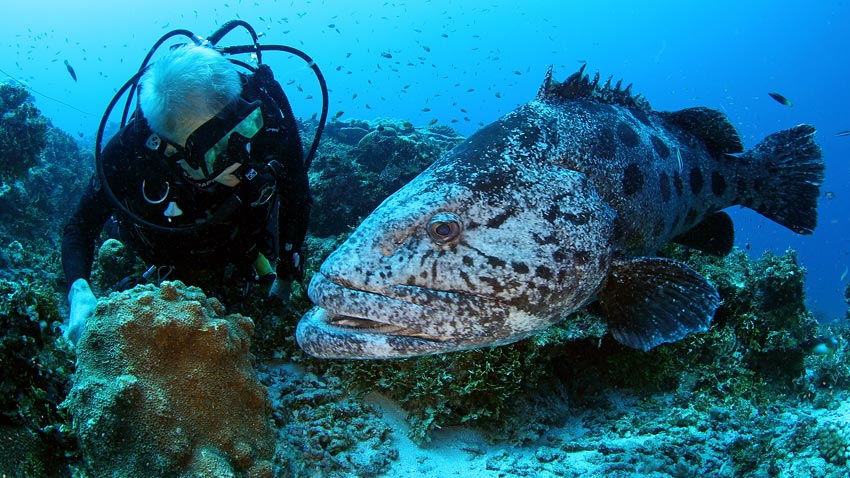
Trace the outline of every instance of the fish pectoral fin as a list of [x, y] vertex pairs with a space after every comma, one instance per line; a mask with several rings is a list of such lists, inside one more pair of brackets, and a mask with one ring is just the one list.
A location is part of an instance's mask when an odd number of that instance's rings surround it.
[[734, 127], [723, 112], [705, 107], [695, 107], [672, 112], [659, 112], [659, 115], [676, 125], [688, 131], [701, 140], [711, 152], [718, 154], [727, 153], [739, 153], [744, 151], [742, 140]]
[[706, 253], [718, 256], [725, 256], [731, 251], [734, 244], [734, 226], [731, 218], [726, 212], [717, 212], [707, 216], [698, 224], [689, 230], [674, 238], [673, 242], [700, 250]]
[[608, 279], [599, 294], [599, 303], [608, 322], [609, 329], [616, 340], [625, 345], [646, 351], [660, 344], [681, 339], [690, 333], [706, 331], [720, 302], [718, 291], [704, 277], [683, 263], [674, 260], [661, 258], [640, 258], [616, 263], [613, 267]]

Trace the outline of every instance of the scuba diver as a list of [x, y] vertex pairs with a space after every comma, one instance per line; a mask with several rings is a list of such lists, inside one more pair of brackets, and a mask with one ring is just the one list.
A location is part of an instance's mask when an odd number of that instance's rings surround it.
[[[311, 202], [307, 174], [327, 116], [327, 87], [313, 60], [294, 48], [277, 45], [259, 45], [254, 29], [242, 21], [228, 22], [206, 40], [180, 29], [161, 37], [137, 72], [114, 97], [102, 119], [95, 146], [97, 170], [64, 231], [62, 242], [62, 264], [68, 282], [70, 310], [65, 336], [76, 345], [97, 302], [88, 282], [96, 243], [102, 230], [129, 246], [150, 266], [142, 280], [128, 280], [119, 290], [143, 281], [179, 280], [201, 287], [207, 294], [220, 295], [226, 288], [259, 280], [270, 285], [269, 295], [288, 303], [291, 280], [303, 280], [304, 243]], [[297, 126], [285, 93], [260, 55], [270, 49], [299, 55], [314, 70], [322, 88], [324, 106], [312, 147], [305, 158]], [[101, 151], [104, 126], [115, 104], [129, 90], [121, 128]], [[251, 34], [255, 44], [222, 48], [215, 45], [228, 32], [241, 25]], [[193, 42], [177, 45], [149, 66], [150, 57], [165, 40], [176, 35], [187, 35]], [[256, 67], [224, 55], [237, 53], [250, 53]], [[127, 114], [137, 89], [137, 100], [127, 122]]]

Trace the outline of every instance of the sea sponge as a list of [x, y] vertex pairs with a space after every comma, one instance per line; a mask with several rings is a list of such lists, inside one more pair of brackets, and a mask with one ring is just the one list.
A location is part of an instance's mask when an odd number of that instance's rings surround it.
[[100, 302], [78, 345], [77, 373], [73, 389], [63, 405], [70, 411], [88, 471], [93, 476], [147, 477], [154, 476], [194, 477], [198, 476], [271, 477], [275, 435], [270, 425], [271, 407], [266, 390], [258, 380], [248, 351], [254, 323], [248, 318], [237, 314], [225, 316], [223, 307], [215, 298], [208, 299], [200, 289], [177, 282], [164, 282], [161, 286], [143, 285], [122, 293], [114, 293]]

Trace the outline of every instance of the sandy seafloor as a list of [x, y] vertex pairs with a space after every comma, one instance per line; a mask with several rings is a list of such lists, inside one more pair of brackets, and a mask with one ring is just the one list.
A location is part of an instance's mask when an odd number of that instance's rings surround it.
[[[727, 413], [719, 409], [709, 416], [685, 408], [665, 406], [665, 396], [659, 396], [628, 411], [583, 409], [578, 411], [564, 426], [552, 429], [538, 442], [528, 446], [489, 445], [481, 434], [469, 428], [453, 427], [434, 432], [431, 443], [418, 446], [405, 436], [403, 413], [389, 402], [377, 402], [384, 413], [384, 420], [396, 427], [395, 442], [399, 449], [399, 459], [384, 477], [462, 477], [549, 476], [584, 477], [639, 476], [656, 477], [705, 475], [723, 477], [746, 476], [835, 476], [850, 476], [850, 469], [829, 473], [824, 470], [825, 461], [820, 456], [815, 443], [795, 451], [792, 447], [796, 430], [802, 423], [820, 416], [849, 417], [850, 407], [846, 402], [839, 410], [828, 412], [797, 407], [777, 413], [774, 445], [779, 449], [789, 448], [782, 468], [742, 474], [737, 472], [731, 456], [724, 456], [723, 449], [736, 440], [745, 438], [752, 431], [731, 429], [717, 416]], [[690, 453], [703, 467], [688, 466], [680, 453]]]
[[[571, 406], [565, 401], [548, 405], [563, 406], [565, 411], [563, 423], [550, 429], [530, 444], [490, 443], [482, 432], [472, 427], [454, 426], [431, 431], [427, 443], [418, 444], [409, 438], [405, 412], [394, 401], [373, 392], [363, 400], [380, 411], [381, 418], [392, 430], [392, 445], [399, 455], [384, 473], [360, 472], [321, 473], [317, 470], [308, 477], [380, 476], [389, 478], [430, 477], [621, 477], [805, 477], [834, 478], [850, 476], [850, 464], [827, 463], [822, 454], [822, 429], [830, 423], [840, 424], [850, 422], [850, 392], [835, 392], [827, 407], [817, 408], [802, 397], [788, 396], [774, 402], [756, 406], [743, 399], [699, 411], [691, 400], [698, 391], [678, 389], [675, 393], [638, 394], [609, 389], [594, 403]], [[282, 365], [292, 374], [292, 365]]]

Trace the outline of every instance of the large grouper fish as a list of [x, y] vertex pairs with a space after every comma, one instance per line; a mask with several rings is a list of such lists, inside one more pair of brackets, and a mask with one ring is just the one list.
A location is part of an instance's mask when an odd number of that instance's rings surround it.
[[558, 322], [594, 302], [615, 340], [643, 351], [707, 329], [720, 302], [719, 293], [708, 280], [683, 263], [652, 255], [670, 240], [716, 254], [729, 253], [734, 242], [731, 218], [720, 210], [736, 204], [748, 207], [799, 234], [811, 234], [816, 224], [816, 208], [825, 169], [813, 126], [801, 125], [771, 135], [745, 153], [740, 137], [722, 112], [700, 107], [671, 112], [653, 111], [645, 99], [626, 88], [583, 75], [584, 67], [561, 83], [553, 80], [551, 67], [536, 98], [472, 135], [379, 205], [324, 262], [309, 284], [308, 295], [316, 305], [299, 321], [296, 338], [303, 351], [320, 358], [377, 359], [425, 355], [513, 343]]

